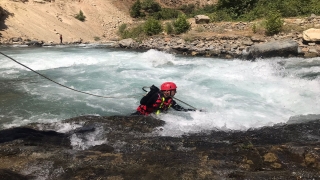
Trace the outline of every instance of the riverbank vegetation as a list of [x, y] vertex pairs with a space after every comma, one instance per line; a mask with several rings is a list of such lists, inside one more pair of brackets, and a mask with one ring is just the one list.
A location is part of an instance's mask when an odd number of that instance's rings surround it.
[[[190, 28], [190, 24], [188, 23], [187, 18], [191, 18], [197, 15], [207, 15], [212, 23], [224, 21], [244, 21], [248, 22], [258, 20], [264, 20], [262, 26], [265, 30], [265, 34], [270, 36], [278, 33], [282, 31], [283, 23], [283, 18], [308, 16], [312, 14], [320, 15], [320, 0], [275, 0], [271, 1], [267, 0], [240, 0], [236, 1], [224, 0], [219, 0], [217, 4], [204, 6], [205, 7], [199, 7], [193, 4], [187, 4], [175, 9], [171, 8], [164, 8], [158, 3], [153, 0], [137, 0], [130, 9], [130, 15], [134, 18], [144, 20], [148, 20], [142, 25], [138, 25], [134, 27], [120, 26], [119, 33], [122, 38], [126, 38], [130, 37], [138, 40], [149, 35], [154, 35], [160, 33], [159, 29], [163, 29], [168, 34], [179, 34], [187, 32]], [[148, 31], [138, 26], [149, 27]], [[257, 26], [253, 26], [253, 31], [256, 31]], [[159, 26], [159, 24], [163, 24], [164, 28]], [[152, 18], [152, 24], [148, 19]], [[143, 30], [138, 33], [139, 29]]]

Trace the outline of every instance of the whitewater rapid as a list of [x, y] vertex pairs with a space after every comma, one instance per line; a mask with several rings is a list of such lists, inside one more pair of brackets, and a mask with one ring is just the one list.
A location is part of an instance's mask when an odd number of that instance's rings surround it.
[[[90, 114], [99, 116], [128, 115], [135, 111], [143, 94], [142, 87], [154, 85], [159, 86], [166, 81], [174, 81], [178, 87], [176, 97], [181, 100], [205, 112], [181, 112], [171, 111], [156, 117], [166, 121], [166, 125], [162, 128], [161, 134], [171, 136], [217, 129], [230, 130], [243, 130], [265, 126], [269, 126], [279, 123], [285, 123], [293, 116], [313, 114], [320, 114], [320, 58], [305, 59], [297, 58], [281, 58], [259, 59], [253, 62], [236, 59], [228, 60], [215, 58], [195, 57], [187, 57], [170, 54], [154, 50], [144, 52], [126, 51], [90, 46], [69, 47], [62, 46], [58, 47], [36, 48], [17, 47], [1, 48], [0, 51], [4, 53], [34, 70], [65, 86], [89, 93], [110, 97], [111, 98], [100, 98], [72, 91], [49, 81], [22, 66], [3, 56], [0, 57], [0, 101], [0, 122], [1, 128], [8, 128], [23, 125], [34, 122], [47, 123], [58, 122], [73, 117]], [[180, 103], [184, 107], [189, 108], [186, 104]]]

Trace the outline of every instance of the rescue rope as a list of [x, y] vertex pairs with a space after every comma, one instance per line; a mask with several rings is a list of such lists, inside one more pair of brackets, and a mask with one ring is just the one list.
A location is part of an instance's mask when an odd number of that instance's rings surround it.
[[[185, 102], [177, 98], [173, 97], [172, 98], [176, 100], [177, 100], [182, 103], [194, 109], [195, 110], [196, 110], [198, 109]], [[143, 86], [145, 87], [142, 87], [142, 90], [146, 92], [148, 92], [148, 91], [144, 89], [147, 88], [151, 88], [147, 86]]]
[[21, 63], [9, 56], [1, 52], [0, 53], [1, 54], [6, 57], [20, 65], [28, 69], [44, 78], [58, 85], [68, 89], [74, 91], [85, 94], [97, 97], [106, 98], [130, 98], [128, 97], [115, 97], [103, 96], [89, 93], [74, 89], [57, 82], [36, 71]]
[[[93, 94], [86, 92], [85, 92], [75, 89], [69, 87], [55, 81], [36, 71], [21, 63], [9, 56], [1, 52], [0, 53], [1, 54], [6, 57], [18, 64], [26, 68], [42, 77], [58, 85], [73, 91], [89, 95], [97, 97], [106, 98], [130, 98], [129, 96], [125, 97], [117, 97], [105, 96]], [[194, 109], [194, 110], [198, 110], [196, 108], [177, 98], [173, 97], [173, 99], [177, 100], [182, 103]], [[146, 86], [142, 88], [145, 92], [149, 92], [143, 88], [151, 88]], [[133, 95], [132, 97], [134, 97]]]

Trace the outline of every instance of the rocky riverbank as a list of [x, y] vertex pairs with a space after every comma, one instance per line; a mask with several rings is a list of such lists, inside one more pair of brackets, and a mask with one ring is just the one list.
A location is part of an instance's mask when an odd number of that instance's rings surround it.
[[[320, 44], [315, 43], [313, 42], [304, 44], [302, 39], [297, 39], [281, 37], [278, 40], [272, 39], [266, 41], [255, 37], [249, 37], [229, 36], [206, 38], [198, 38], [192, 41], [187, 41], [180, 37], [172, 36], [155, 36], [150, 39], [138, 42], [130, 38], [117, 41], [111, 41], [100, 43], [96, 43], [82, 42], [82, 40], [62, 44], [46, 43], [42, 41], [31, 41], [19, 43], [20, 44], [15, 43], [14, 45], [23, 45], [35, 47], [50, 46], [59, 46], [63, 45], [70, 46], [82, 46], [91, 45], [97, 47], [126, 49], [137, 50], [145, 50], [154, 49], [174, 54], [178, 54], [190, 56], [196, 56], [229, 59], [240, 59], [253, 60], [257, 58], [284, 57], [298, 57], [307, 58], [320, 57]], [[8, 43], [1, 45], [5, 46], [12, 46], [13, 44]]]
[[[256, 58], [285, 57], [296, 57], [311, 58], [320, 56], [320, 41], [306, 41], [303, 35], [298, 33], [294, 34], [281, 34], [270, 37], [262, 36], [251, 36], [229, 35], [206, 37], [195, 37], [192, 39], [187, 40], [182, 36], [170, 35], [172, 36], [164, 35], [154, 36], [141, 42], [136, 41], [130, 38], [117, 41], [113, 41], [94, 43], [100, 47], [113, 48], [119, 48], [137, 50], [143, 50], [156, 49], [160, 51], [164, 51], [169, 53], [186, 55], [191, 56], [195, 56], [214, 57], [228, 59], [235, 59], [233, 58], [252, 60]], [[22, 45], [42, 47], [43, 46], [71, 45], [88, 44], [92, 44], [89, 42], [84, 42], [81, 40], [70, 42], [66, 42], [62, 44], [49, 43], [45, 43], [42, 41], [24, 41], [18, 38], [19, 39], [11, 39], [9, 43], [5, 43], [2, 45]], [[320, 29], [317, 29], [320, 33]]]
[[[244, 131], [214, 131], [196, 134], [190, 134], [179, 137], [170, 137], [158, 136], [162, 126], [165, 122], [151, 117], [119, 116], [110, 117], [82, 116], [66, 120], [58, 124], [33, 124], [23, 127], [8, 129], [0, 131], [0, 179], [4, 180], [21, 179], [42, 179], [53, 180], [76, 179], [80, 180], [95, 179], [118, 180], [145, 179], [151, 180], [156, 179], [247, 179], [320, 179], [320, 150], [319, 145], [320, 133], [320, 120], [318, 116], [312, 120], [301, 123], [295, 121], [291, 124], [285, 124]], [[60, 130], [64, 127], [75, 127], [65, 133]]]
[[[282, 33], [272, 36], [264, 36], [263, 21], [247, 22], [225, 22], [202, 24], [197, 24], [194, 17], [189, 19], [191, 26], [190, 31], [182, 35], [161, 35], [152, 37], [141, 42], [132, 40], [120, 40], [119, 36], [117, 32], [120, 25], [124, 23], [129, 27], [143, 22], [129, 17], [129, 9], [134, 1], [130, 0], [116, 1], [95, 0], [93, 1], [82, 0], [76, 1], [71, 0], [61, 1], [45, 1], [1, 0], [0, 5], [7, 14], [6, 18], [0, 21], [0, 45], [7, 45], [53, 46], [60, 43], [60, 35], [63, 35], [63, 44], [69, 45], [94, 43], [99, 44], [112, 44], [111, 47], [134, 49], [156, 49], [173, 53], [195, 56], [201, 56], [225, 58], [230, 59], [234, 58], [251, 59], [251, 54], [252, 49], [257, 50], [254, 46], [266, 43], [277, 42], [264, 49], [267, 53], [258, 51], [259, 53], [254, 52], [252, 58], [260, 57], [259, 54], [268, 54], [268, 57], [277, 56], [286, 57], [295, 56], [308, 58], [320, 56], [320, 40], [319, 33], [314, 33], [315, 38], [305, 40], [304, 31], [311, 28], [320, 29], [320, 17], [313, 14], [308, 17], [302, 18], [292, 18], [284, 19], [284, 24]], [[160, 2], [168, 6], [172, 6], [185, 4], [186, 0], [174, 2], [165, 0]], [[82, 22], [74, 18], [75, 14], [79, 13], [79, 9], [83, 11], [86, 17], [86, 21]], [[199, 5], [216, 3], [216, 0], [206, 1], [201, 1], [197, 1]], [[285, 46], [285, 50], [282, 45], [289, 40], [296, 42], [296, 44], [290, 43], [290, 47]]]
[[[245, 59], [250, 59], [260, 57], [303, 57], [305, 58], [320, 57], [320, 16], [311, 15], [310, 17], [303, 19], [286, 20], [283, 28], [288, 31], [272, 36], [261, 35], [261, 33], [252, 34], [252, 28], [257, 22], [246, 23], [242, 22], [233, 23], [229, 22], [205, 24], [199, 24], [193, 25], [193, 29], [200, 31], [203, 33], [191, 33], [180, 36], [155, 36], [141, 42], [134, 41], [133, 39], [127, 39], [119, 41], [118, 46], [119, 47], [131, 49], [156, 49], [163, 51], [186, 55], [197, 56], [216, 57], [230, 59], [236, 58]], [[289, 41], [292, 45], [282, 45]], [[267, 47], [261, 48], [265, 43]], [[301, 31], [301, 29], [306, 29], [305, 31]], [[208, 34], [202, 32], [210, 32]]]
[[[282, 33], [272, 36], [265, 36], [263, 28], [260, 27], [263, 22], [226, 22], [202, 24], [196, 24], [194, 18], [190, 18], [191, 28], [188, 33], [181, 35], [169, 35], [163, 34], [151, 37], [141, 41], [130, 39], [126, 39], [120, 40], [117, 36], [116, 30], [120, 23], [129, 21], [125, 19], [117, 21], [116, 25], [107, 28], [112, 28], [112, 35], [102, 35], [106, 38], [96, 36], [94, 41], [87, 37], [82, 39], [80, 34], [86, 34], [83, 32], [79, 34], [75, 33], [71, 33], [79, 38], [64, 38], [63, 45], [94, 44], [106, 45], [106, 47], [131, 49], [136, 50], [142, 50], [155, 49], [171, 53], [193, 56], [198, 56], [215, 57], [229, 59], [239, 58], [240, 59], [247, 59], [251, 60], [256, 58], [273, 57], [303, 57], [305, 58], [320, 57], [320, 16], [312, 15], [309, 17], [303, 18], [285, 19], [285, 21]], [[17, 36], [9, 38], [0, 38], [0, 45], [6, 45], [50, 46], [62, 45], [56, 41], [36, 40]], [[305, 33], [311, 29], [316, 31], [312, 33]], [[41, 7], [49, 4], [43, 5], [36, 5], [33, 7]], [[253, 26], [257, 28], [253, 34]], [[21, 5], [21, 3], [15, 3], [15, 5]], [[54, 29], [56, 34], [60, 34]], [[81, 3], [76, 5], [82, 5]]]

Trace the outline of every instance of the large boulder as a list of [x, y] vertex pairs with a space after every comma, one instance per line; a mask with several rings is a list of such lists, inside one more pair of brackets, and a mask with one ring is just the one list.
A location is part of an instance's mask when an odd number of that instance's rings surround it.
[[246, 50], [248, 52], [244, 52], [243, 55], [244, 55], [246, 59], [264, 58], [275, 57], [283, 57], [296, 56], [299, 54], [298, 51], [298, 44], [296, 41], [292, 40], [281, 40], [279, 41], [268, 42], [266, 43], [253, 45]]
[[208, 16], [204, 15], [196, 15], [195, 18], [195, 23], [198, 24], [208, 24], [210, 22], [210, 18]]
[[135, 42], [132, 38], [128, 38], [126, 39], [120, 40], [118, 44], [119, 47], [124, 48], [129, 48], [127, 49], [133, 48], [137, 48], [137, 45], [138, 47], [136, 40]]
[[309, 42], [320, 42], [320, 29], [310, 28], [310, 29], [303, 31], [303, 40]]
[[29, 46], [41, 47], [44, 43], [43, 41], [42, 41], [30, 41], [25, 44]]

